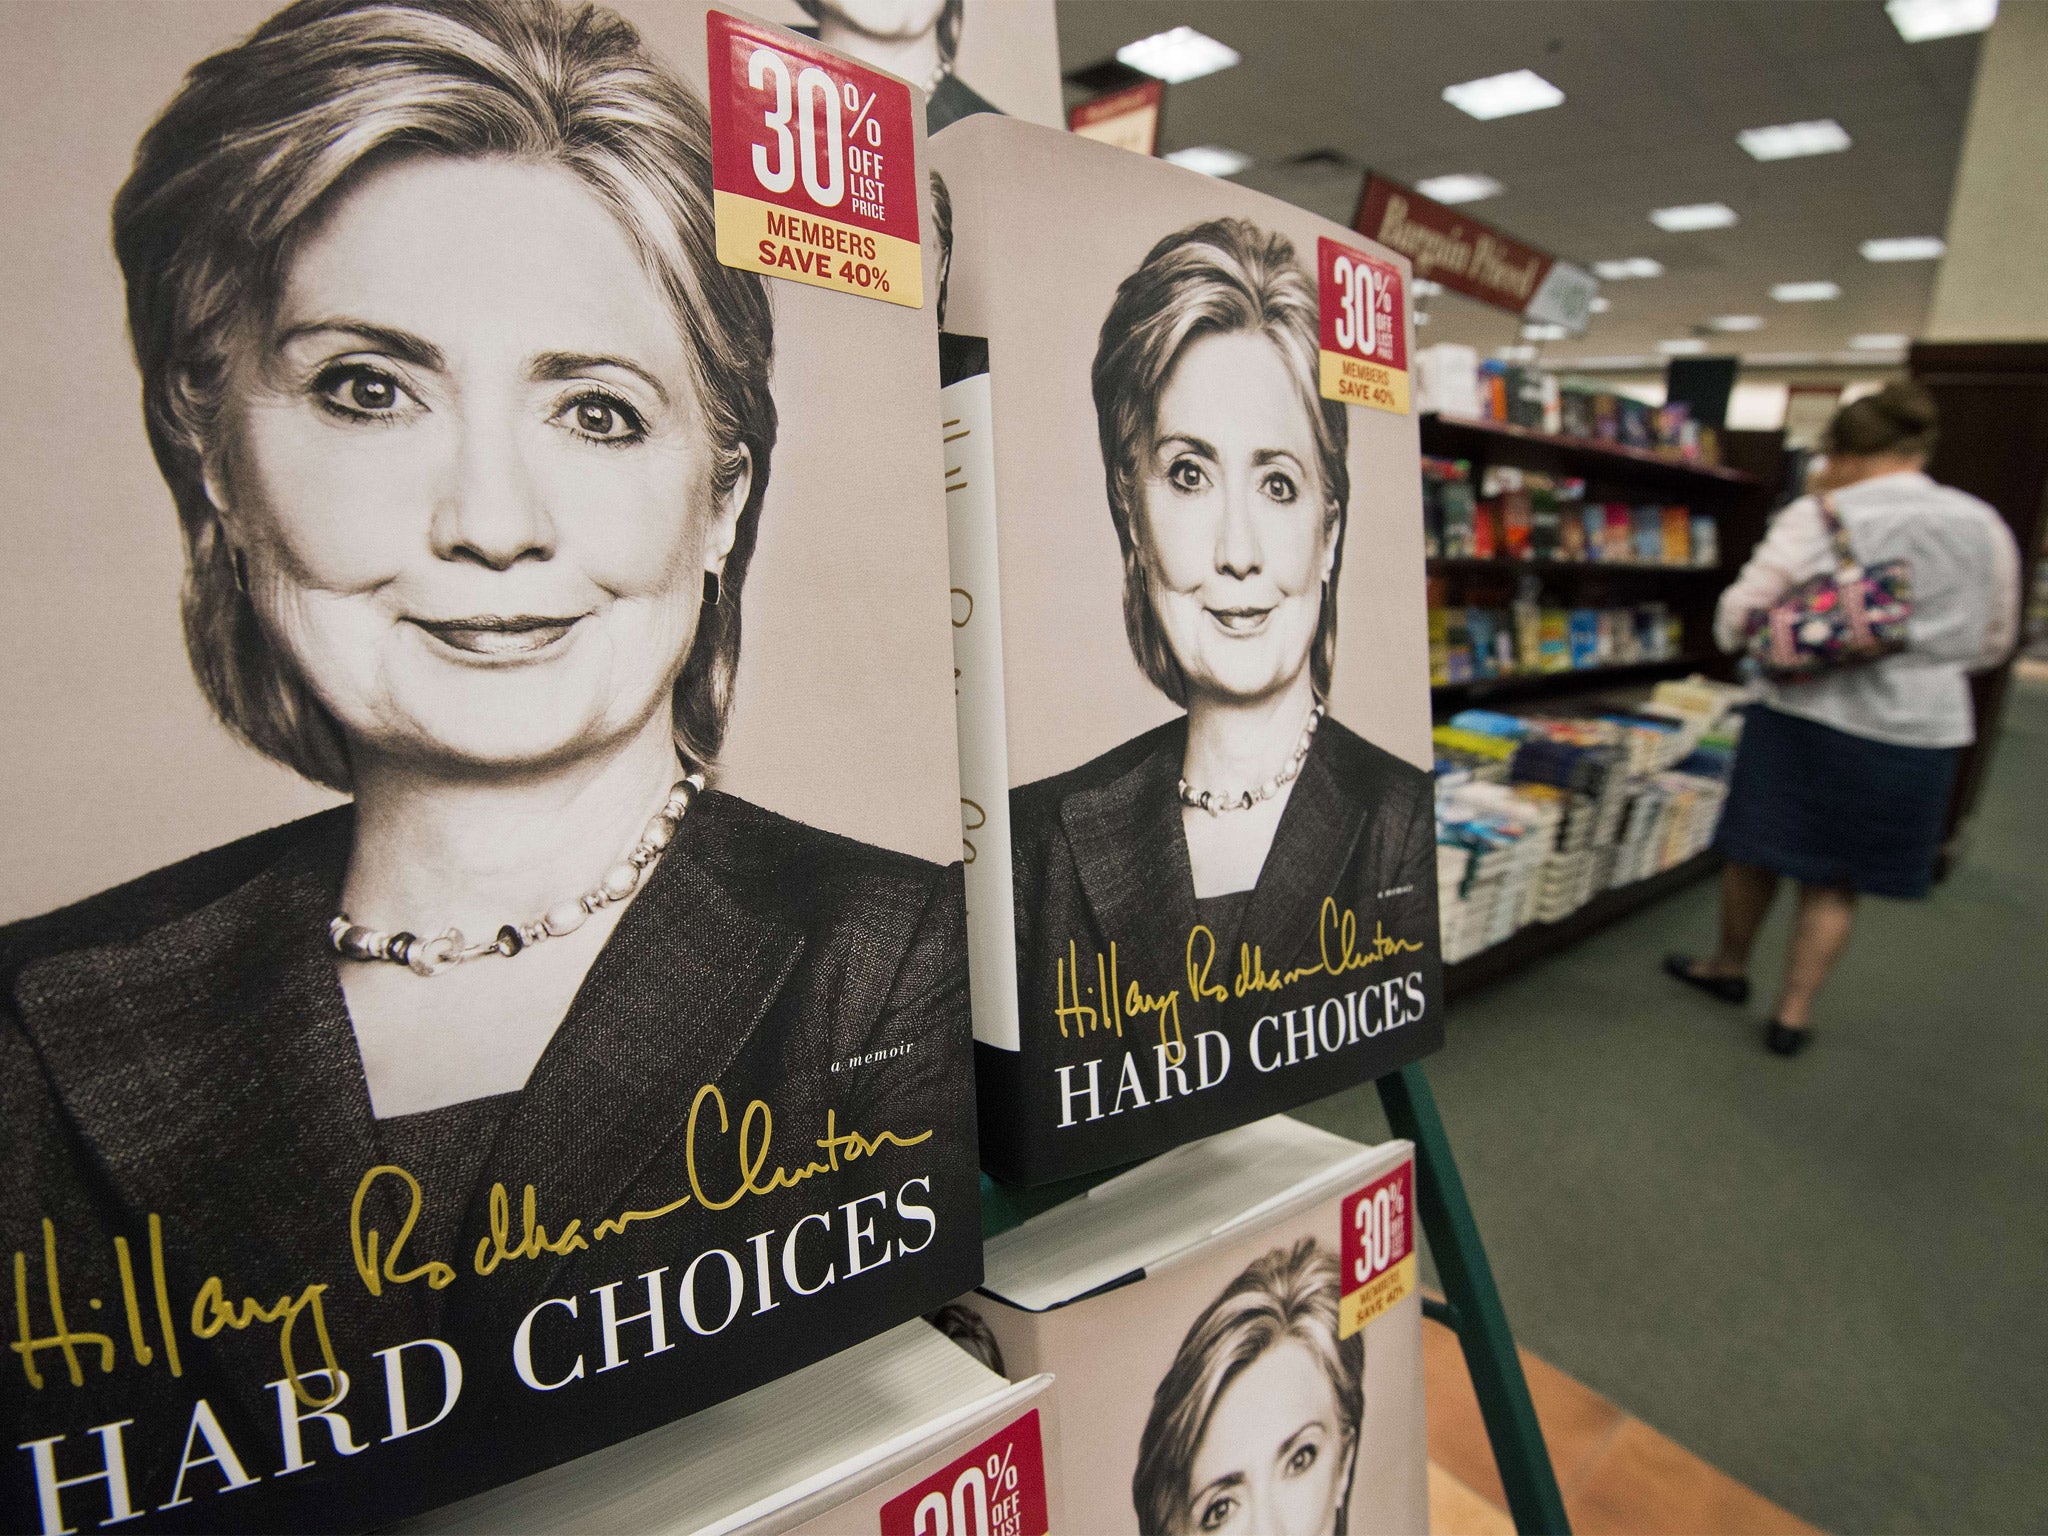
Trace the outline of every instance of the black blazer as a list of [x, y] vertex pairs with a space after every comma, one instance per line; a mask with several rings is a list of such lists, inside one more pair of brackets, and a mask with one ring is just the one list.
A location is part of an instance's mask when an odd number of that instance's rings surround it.
[[[1186, 740], [1185, 716], [1162, 725], [1075, 769], [1011, 792], [1022, 1053], [981, 1049], [984, 1162], [1034, 1182], [1121, 1162], [1326, 1094], [1420, 1055], [1440, 1041], [1441, 975], [1438, 954], [1432, 777], [1326, 717], [1319, 728], [1235, 933], [1218, 933], [1205, 983], [1231, 990], [1227, 1000], [1196, 996], [1188, 974], [1190, 934], [1200, 923], [1177, 791]], [[1151, 993], [1178, 987], [1181, 1034], [1191, 1044], [1199, 1030], [1221, 1030], [1233, 1046], [1231, 1080], [1212, 1092], [1061, 1130], [1056, 1067], [1131, 1048], [1148, 1054], [1161, 1038], [1155, 1020], [1126, 1018], [1121, 1037], [1060, 1035], [1060, 962], [1079, 955], [1084, 986], [1095, 982], [1094, 957], [1115, 942], [1120, 989], [1136, 981]], [[1263, 1074], [1252, 1064], [1252, 1029], [1259, 1018], [1412, 972], [1426, 1001], [1419, 1010], [1401, 1000], [1415, 1026], [1384, 1031], [1370, 1044]], [[1322, 954], [1325, 901], [1355, 916], [1356, 949], [1366, 951], [1380, 932], [1409, 948], [1336, 977], [1316, 975], [1275, 991], [1239, 992], [1235, 984], [1248, 945], [1268, 973], [1314, 967]], [[1147, 1054], [1146, 1081], [1157, 1081]]]
[[[457, 1279], [440, 1293], [417, 1281], [372, 1298], [351, 1257], [349, 1210], [362, 1175], [380, 1161], [366, 1084], [326, 936], [349, 846], [353, 812], [343, 808], [209, 852], [57, 913], [0, 929], [0, 1234], [29, 1258], [35, 1327], [49, 1333], [41, 1222], [53, 1222], [68, 1327], [108, 1332], [117, 1348], [113, 1375], [86, 1349], [83, 1387], [72, 1385], [60, 1350], [39, 1351], [40, 1391], [10, 1356], [4, 1403], [8, 1444], [68, 1432], [59, 1468], [91, 1458], [90, 1428], [124, 1417], [136, 1508], [165, 1502], [197, 1396], [205, 1395], [260, 1486], [199, 1499], [149, 1524], [354, 1526], [424, 1507], [665, 1421], [835, 1351], [969, 1289], [980, 1277], [961, 872], [850, 841], [709, 791], [621, 920], [500, 1129], [476, 1188], [438, 1194], [467, 1201], [455, 1252], [406, 1254], [454, 1264]], [[197, 1340], [182, 1321], [210, 1275], [232, 1300], [292, 1296], [321, 1281], [324, 1317], [353, 1391], [344, 1411], [374, 1454], [337, 1457], [317, 1424], [305, 1432], [316, 1466], [279, 1481], [278, 1335], [266, 1325]], [[516, 1245], [524, 1186], [534, 1185], [547, 1231], [665, 1205], [691, 1192], [683, 1155], [691, 1104], [706, 1083], [720, 1087], [732, 1122], [722, 1138], [708, 1104], [698, 1157], [709, 1196], [739, 1183], [733, 1144], [751, 1099], [774, 1111], [768, 1168], [839, 1165], [718, 1212], [693, 1203], [567, 1253], [504, 1262], [487, 1278], [471, 1272], [494, 1182], [508, 1190]], [[449, 1342], [463, 1358], [465, 1387], [447, 1426], [384, 1447], [382, 1348], [425, 1336]], [[677, 1319], [676, 1279], [698, 1253], [724, 1248], [756, 1283], [749, 1239], [768, 1231], [774, 1307], [697, 1338]], [[879, 1192], [856, 1216], [903, 1251], [806, 1299], [781, 1288], [780, 1243], [800, 1217], [821, 1212], [798, 1247], [803, 1283], [848, 1266], [843, 1203]], [[601, 1373], [592, 1289], [616, 1281], [619, 1316], [646, 1308], [644, 1273], [665, 1266], [670, 1351], [647, 1359], [649, 1324], [624, 1327], [629, 1368]], [[567, 1390], [532, 1391], [514, 1377], [509, 1347], [522, 1317], [544, 1299], [581, 1297], [578, 1319], [552, 1308], [544, 1329], [560, 1375], [580, 1348], [586, 1373]], [[159, 1216], [184, 1375], [168, 1372], [148, 1277], [148, 1219]], [[122, 1307], [115, 1237], [129, 1242], [153, 1366], [136, 1364]], [[829, 1110], [835, 1132], [933, 1134], [913, 1148], [821, 1152]], [[902, 1224], [892, 1209], [904, 1181], [924, 1177], [938, 1225]], [[11, 1474], [0, 1510], [9, 1528], [36, 1525], [33, 1483]], [[697, 1289], [702, 1307], [722, 1317], [728, 1266], [715, 1255]], [[295, 1337], [300, 1371], [321, 1361], [311, 1326]], [[219, 1486], [211, 1464], [189, 1475], [187, 1493]], [[65, 1498], [90, 1511], [98, 1492], [83, 1487]]]

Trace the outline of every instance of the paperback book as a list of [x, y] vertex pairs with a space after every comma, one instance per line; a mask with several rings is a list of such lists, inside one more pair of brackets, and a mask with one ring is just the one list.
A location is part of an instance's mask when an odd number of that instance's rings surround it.
[[[1441, 1032], [1419, 450], [1408, 402], [1406, 262], [1345, 230], [1254, 192], [1076, 137], [982, 115], [953, 124], [932, 140], [951, 210], [944, 414], [955, 594], [977, 1069], [984, 1167], [1003, 1179], [1035, 1184], [1127, 1162], [1370, 1079], [1436, 1048]], [[1440, 637], [1470, 673], [1470, 636]]]
[[[702, 3], [331, 0], [286, 8], [161, 0], [139, 27], [94, 7], [55, 7], [13, 32], [0, 69], [9, 190], [40, 215], [7, 244], [0, 356], [47, 386], [49, 409], [6, 418], [7, 641], [16, 666], [0, 920], [0, 1253], [11, 1259], [0, 1526], [10, 1530], [372, 1528], [688, 1416], [931, 1310], [979, 1277], [978, 1181], [942, 491], [932, 473], [936, 278], [919, 92], [810, 40]], [[56, 402], [104, 403], [86, 453]]]

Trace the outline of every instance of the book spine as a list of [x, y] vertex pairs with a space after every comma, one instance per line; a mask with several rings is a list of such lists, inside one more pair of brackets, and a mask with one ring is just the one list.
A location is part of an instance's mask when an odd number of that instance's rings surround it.
[[973, 1032], [977, 1042], [1014, 1053], [1020, 1048], [999, 565], [989, 374], [982, 371], [941, 390], [963, 831]]

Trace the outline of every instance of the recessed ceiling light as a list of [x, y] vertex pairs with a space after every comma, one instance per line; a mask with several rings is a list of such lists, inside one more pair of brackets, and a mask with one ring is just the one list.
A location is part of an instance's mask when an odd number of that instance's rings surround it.
[[1905, 350], [1910, 343], [1910, 337], [1899, 334], [1873, 334], [1853, 335], [1849, 343], [1851, 349], [1861, 351], [1896, 352]]
[[1424, 179], [1416, 183], [1418, 191], [1440, 203], [1455, 205], [1483, 200], [1500, 194], [1505, 190], [1501, 183], [1488, 176], [1472, 173], [1453, 173]]
[[1430, 297], [1442, 294], [1445, 290], [1442, 284], [1433, 280], [1418, 277], [1414, 279], [1411, 285], [1411, 292], [1414, 297]]
[[1865, 259], [1875, 262], [1896, 262], [1940, 259], [1945, 253], [1945, 242], [1939, 237], [1924, 236], [1920, 237], [1898, 237], [1874, 239], [1862, 242], [1860, 250]]
[[1485, 121], [1557, 106], [1565, 100], [1564, 92], [1527, 68], [1446, 87], [1442, 93], [1443, 99], [1474, 118]]
[[1590, 300], [1588, 308], [1590, 313], [1597, 314], [1607, 313], [1612, 309], [1611, 301], [1603, 296], [1596, 296]]
[[1242, 61], [1237, 51], [1189, 26], [1181, 25], [1122, 46], [1115, 54], [1119, 62], [1169, 83], [1183, 83], [1236, 65]]
[[1691, 337], [1661, 340], [1657, 344], [1658, 352], [1665, 356], [1678, 356], [1702, 354], [1708, 349], [1705, 339]]
[[1601, 279], [1612, 281], [1652, 278], [1662, 275], [1665, 269], [1662, 264], [1654, 259], [1645, 257], [1632, 257], [1623, 259], [1594, 262], [1594, 271]]
[[1717, 203], [1674, 206], [1653, 210], [1649, 216], [1651, 222], [1659, 228], [1668, 232], [1689, 232], [1731, 226], [1737, 222], [1737, 214], [1725, 204]]
[[1911, 43], [1984, 31], [1992, 25], [1998, 10], [1998, 0], [1887, 0], [1886, 9], [1901, 38]]
[[1728, 315], [1716, 317], [1709, 322], [1715, 331], [1730, 333], [1755, 331], [1761, 329], [1765, 323], [1762, 317], [1751, 315]]
[[1841, 290], [1838, 284], [1825, 280], [1775, 284], [1770, 291], [1774, 301], [1784, 303], [1828, 301], [1840, 297]]
[[1421, 326], [1430, 323], [1430, 316], [1428, 312], [1423, 310], [1413, 310], [1411, 317], [1414, 325]]
[[1571, 334], [1570, 329], [1562, 324], [1550, 323], [1533, 323], [1522, 326], [1520, 333], [1523, 340], [1533, 342], [1555, 341], [1568, 339]]
[[1215, 145], [1201, 145], [1186, 148], [1169, 153], [1163, 157], [1173, 164], [1214, 177], [1229, 177], [1251, 165], [1251, 157], [1233, 149]]
[[1495, 355], [1499, 360], [1512, 363], [1534, 362], [1538, 356], [1538, 348], [1532, 345], [1513, 345], [1497, 349]]
[[1824, 119], [1748, 129], [1737, 133], [1738, 144], [1757, 161], [1768, 161], [1846, 151], [1852, 144], [1851, 138], [1836, 120]]

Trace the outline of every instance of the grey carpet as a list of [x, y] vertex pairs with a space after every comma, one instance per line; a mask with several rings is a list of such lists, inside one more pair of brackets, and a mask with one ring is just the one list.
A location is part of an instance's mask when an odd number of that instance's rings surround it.
[[[1725, 1007], [1659, 975], [1662, 954], [1712, 943], [1714, 887], [1699, 885], [1454, 1007], [1448, 1047], [1428, 1067], [1509, 1313], [1522, 1343], [1797, 1515], [1833, 1531], [2027, 1532], [2048, 1528], [2048, 1008], [2048, 686], [2017, 686], [1965, 859], [1925, 903], [1864, 902], [1847, 956], [1817, 1006], [1815, 1046], [1790, 1063], [1762, 1051], [1759, 1029], [1782, 964], [1790, 890], [1780, 893], [1755, 971], [1760, 997], [1747, 1011]], [[1325, 1101], [1304, 1116], [1348, 1135], [1386, 1134], [1370, 1088]]]

